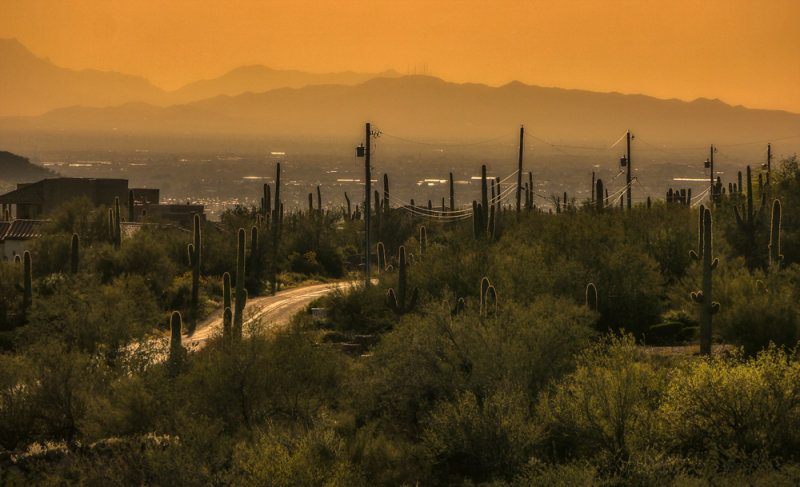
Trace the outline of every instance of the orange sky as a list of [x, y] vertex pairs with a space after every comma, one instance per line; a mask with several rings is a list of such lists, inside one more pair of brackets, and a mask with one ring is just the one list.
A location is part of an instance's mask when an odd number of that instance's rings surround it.
[[388, 0], [355, 1], [253, 0], [1, 0], [0, 5], [0, 37], [16, 37], [36, 54], [65, 67], [104, 69], [142, 75], [163, 88], [172, 89], [196, 79], [214, 77], [245, 63], [318, 72], [339, 71], [378, 71], [392, 68], [404, 73], [426, 65], [431, 74], [457, 82], [473, 81], [497, 85], [516, 79], [531, 84], [693, 99], [700, 95], [746, 106], [800, 111], [800, 0], [698, 0], [632, 1]]

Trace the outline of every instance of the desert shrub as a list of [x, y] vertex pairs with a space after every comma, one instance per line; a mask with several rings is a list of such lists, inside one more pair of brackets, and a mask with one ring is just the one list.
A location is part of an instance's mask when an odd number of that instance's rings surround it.
[[796, 386], [800, 377], [800, 362], [796, 354], [786, 352], [774, 346], [749, 359], [736, 354], [731, 357], [717, 356], [711, 359], [691, 362], [677, 370], [670, 380], [659, 412], [664, 430], [664, 437], [680, 452], [702, 458], [712, 451], [719, 455], [726, 455], [726, 450], [743, 452], [748, 455], [761, 451], [773, 459], [795, 460], [800, 446], [796, 433], [800, 428], [800, 391]]
[[360, 283], [346, 289], [337, 289], [321, 299], [319, 305], [327, 309], [327, 315], [324, 323], [325, 327], [341, 332], [360, 334], [371, 334], [386, 331], [396, 322], [397, 318], [386, 305], [385, 292], [381, 287]]
[[438, 403], [427, 418], [421, 440], [431, 467], [432, 475], [440, 484], [451, 484], [468, 479], [474, 482], [484, 482], [499, 479], [507, 479], [527, 461], [537, 439], [535, 428], [529, 417], [529, 404], [525, 394], [520, 391], [500, 390], [480, 400], [470, 391], [457, 393], [453, 400]]
[[35, 298], [29, 314], [29, 324], [17, 330], [23, 344], [33, 344], [39, 341], [57, 340], [69, 350], [78, 350], [88, 353], [101, 353], [108, 359], [112, 360], [119, 353], [120, 349], [132, 340], [142, 338], [155, 329], [160, 319], [160, 313], [157, 305], [141, 276], [122, 276], [105, 285], [95, 282], [89, 275], [74, 279], [53, 280], [47, 293]]
[[449, 309], [429, 308], [427, 315], [406, 317], [390, 332], [386, 334], [374, 349], [363, 375], [353, 379], [351, 386], [354, 410], [363, 418], [385, 418], [388, 430], [414, 437], [419, 431], [420, 425], [437, 403], [452, 400], [461, 392], [470, 391], [480, 401], [496, 392], [498, 385], [505, 384], [523, 391], [526, 397], [533, 397], [547, 381], [572, 367], [574, 354], [588, 343], [594, 318], [585, 307], [578, 307], [563, 299], [541, 295], [529, 306], [506, 305], [497, 317], [481, 318], [472, 308], [452, 318]]
[[580, 355], [576, 370], [554, 384], [552, 391], [544, 394], [540, 400], [538, 413], [546, 432], [542, 442], [547, 452], [557, 459], [570, 458], [591, 458], [604, 468], [618, 469], [630, 460], [632, 453], [647, 449], [655, 429], [655, 413], [660, 395], [663, 391], [665, 378], [636, 347], [633, 338], [629, 335], [621, 337], [608, 337]]
[[797, 266], [777, 272], [766, 274], [759, 270], [750, 272], [740, 266], [734, 265], [725, 267], [720, 278], [720, 284], [714, 292], [721, 304], [720, 312], [714, 316], [715, 333], [725, 342], [741, 346], [747, 354], [753, 354], [773, 343], [790, 347], [794, 346], [800, 337], [800, 320], [796, 308], [796, 283], [800, 277]]
[[269, 426], [265, 431], [257, 433], [252, 441], [242, 442], [234, 450], [226, 480], [231, 485], [254, 486], [289, 486], [304, 485], [355, 486], [368, 484], [348, 458], [345, 440], [336, 434], [334, 430], [324, 426], [315, 426], [310, 429], [302, 431], [282, 430]]

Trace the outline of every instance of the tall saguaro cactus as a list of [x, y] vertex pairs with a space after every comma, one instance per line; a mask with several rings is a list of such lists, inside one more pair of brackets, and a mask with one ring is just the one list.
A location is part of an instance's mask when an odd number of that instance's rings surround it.
[[597, 289], [594, 283], [590, 282], [587, 286], [585, 291], [586, 299], [586, 304], [589, 309], [596, 312], [598, 311], [598, 298]]
[[781, 209], [780, 199], [775, 199], [772, 206], [769, 251], [769, 262], [770, 268], [779, 268], [784, 256], [780, 252]]
[[718, 265], [718, 259], [712, 257], [712, 219], [710, 209], [705, 209], [703, 214], [702, 225], [702, 230], [703, 236], [702, 243], [703, 267], [702, 290], [691, 293], [692, 300], [700, 305], [700, 351], [701, 355], [707, 355], [711, 353], [712, 326], [712, 315], [718, 312], [720, 306], [718, 302], [712, 301], [712, 272]]
[[131, 222], [135, 221], [135, 204], [134, 193], [132, 189], [129, 189], [128, 198], [128, 221]]
[[73, 275], [78, 273], [79, 259], [79, 237], [77, 233], [73, 233], [71, 240], [71, 250], [70, 267], [70, 271]]
[[22, 313], [24, 320], [27, 316], [27, 313], [32, 303], [32, 266], [31, 255], [29, 251], [25, 250], [23, 254], [23, 292]]
[[182, 345], [182, 320], [180, 312], [174, 311], [171, 316], [170, 323], [170, 327], [171, 333], [170, 337], [169, 358], [168, 360], [172, 375], [177, 374], [180, 365], [185, 354], [185, 350]]
[[602, 212], [604, 208], [603, 188], [603, 184], [602, 180], [598, 178], [596, 181], [596, 209], [598, 212]]
[[232, 314], [231, 307], [232, 303], [231, 294], [231, 280], [229, 272], [225, 272], [223, 275], [223, 338], [226, 343], [230, 342], [232, 334]]
[[400, 246], [398, 257], [398, 288], [397, 292], [390, 288], [387, 292], [387, 303], [390, 309], [397, 314], [404, 314], [410, 311], [415, 307], [418, 296], [418, 290], [416, 287], [407, 303], [407, 266], [406, 251], [404, 246]]
[[236, 280], [235, 297], [235, 305], [233, 317], [232, 335], [234, 339], [242, 339], [243, 314], [246, 300], [245, 279], [245, 263], [246, 255], [245, 250], [246, 236], [246, 232], [243, 228], [239, 228], [237, 236]]
[[449, 174], [449, 195], [450, 211], [455, 211], [454, 190], [454, 183], [453, 174], [451, 171]]
[[759, 264], [759, 260], [757, 256], [756, 239], [756, 233], [760, 226], [762, 213], [766, 206], [766, 196], [762, 191], [761, 198], [761, 204], [758, 210], [755, 211], [750, 166], [746, 167], [746, 179], [745, 183], [747, 188], [746, 203], [742, 203], [742, 209], [741, 214], [738, 207], [734, 205], [734, 212], [737, 224], [739, 228], [744, 235], [745, 241], [745, 246], [744, 251], [747, 265], [751, 268], [756, 268]]
[[189, 263], [192, 269], [192, 293], [191, 297], [192, 317], [192, 327], [196, 326], [197, 321], [197, 317], [199, 313], [199, 284], [201, 269], [201, 235], [200, 216], [196, 213], [193, 217], [193, 243], [188, 244], [187, 249], [188, 253]]

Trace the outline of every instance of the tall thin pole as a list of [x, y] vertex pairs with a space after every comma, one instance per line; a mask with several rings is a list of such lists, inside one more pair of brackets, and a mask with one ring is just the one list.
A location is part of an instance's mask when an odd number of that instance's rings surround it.
[[626, 134], [627, 146], [627, 152], [626, 156], [627, 160], [627, 193], [626, 197], [627, 201], [627, 209], [630, 210], [631, 208], [631, 194], [632, 190], [631, 183], [631, 134], [629, 129]]
[[519, 215], [521, 208], [522, 172], [523, 157], [524, 137], [524, 126], [521, 125], [520, 129], [519, 146], [519, 151], [518, 166], [517, 177], [516, 200], [516, 210]]
[[709, 192], [710, 196], [710, 200], [713, 204], [714, 198], [714, 148], [713, 143], [710, 147], [709, 167], [710, 169], [710, 188]]
[[365, 176], [366, 180], [365, 189], [365, 262], [365, 270], [366, 284], [369, 285], [370, 281], [370, 253], [371, 249], [370, 242], [370, 232], [371, 192], [371, 178], [370, 155], [370, 144], [371, 134], [370, 123], [366, 123], [365, 136], [366, 134], [365, 151]]
[[771, 145], [772, 144], [768, 143], [767, 152], [767, 184], [770, 184], [771, 164]]

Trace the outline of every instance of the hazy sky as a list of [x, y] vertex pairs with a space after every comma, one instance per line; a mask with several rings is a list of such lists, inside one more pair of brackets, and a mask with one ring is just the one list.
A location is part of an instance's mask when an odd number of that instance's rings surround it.
[[0, 37], [16, 37], [37, 55], [49, 58], [58, 65], [73, 68], [93, 68], [143, 75], [162, 88], [173, 89], [193, 80], [214, 77], [243, 64], [257, 64], [318, 72], [399, 70], [402, 74], [427, 67], [430, 74], [457, 82], [471, 81], [499, 85], [515, 79], [531, 84], [693, 99], [703, 96], [745, 106], [800, 111], [800, 0], [604, 0], [588, 1], [456, 0], [373, 0], [369, 1], [253, 0], [0, 0]]

